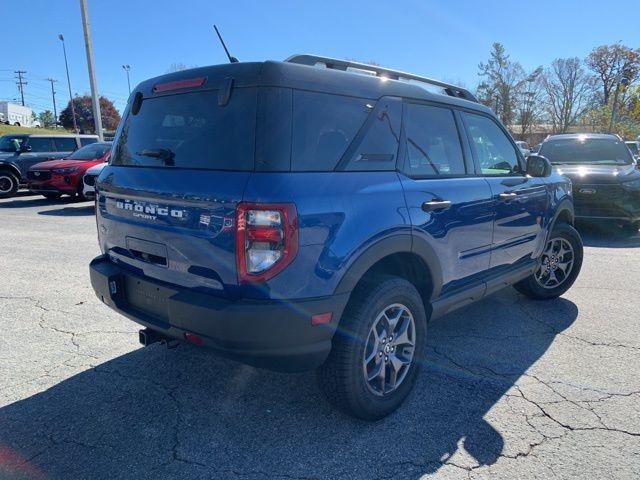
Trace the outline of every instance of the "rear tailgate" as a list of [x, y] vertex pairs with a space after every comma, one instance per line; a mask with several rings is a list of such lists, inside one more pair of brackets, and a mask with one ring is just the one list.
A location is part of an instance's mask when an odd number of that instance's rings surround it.
[[99, 236], [102, 248], [112, 259], [152, 278], [198, 290], [213, 291], [226, 296], [233, 295], [237, 279], [235, 259], [235, 209], [249, 177], [250, 172], [217, 172], [117, 167], [109, 166], [107, 181], [100, 184], [98, 202]]
[[234, 64], [180, 72], [145, 82], [137, 87], [131, 97], [113, 143], [110, 162], [97, 179], [98, 232], [102, 250], [114, 261], [145, 276], [168, 283], [229, 297], [237, 293], [237, 278], [235, 254], [235, 211], [254, 166], [255, 131], [259, 64]]

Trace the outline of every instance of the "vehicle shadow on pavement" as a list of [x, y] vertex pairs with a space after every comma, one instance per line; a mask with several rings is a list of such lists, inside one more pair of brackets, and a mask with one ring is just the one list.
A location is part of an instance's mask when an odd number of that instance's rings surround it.
[[312, 374], [278, 374], [220, 359], [202, 349], [185, 345], [171, 351], [159, 345], [139, 349], [79, 373], [40, 393], [0, 409], [0, 477], [7, 478], [242, 478], [414, 478], [437, 471], [455, 454], [470, 457], [472, 465], [492, 465], [509, 446], [499, 431], [508, 432], [513, 425], [499, 425], [491, 410], [551, 345], [555, 337], [575, 321], [578, 311], [573, 303], [564, 299], [532, 303], [510, 289], [430, 324], [428, 353], [415, 391], [397, 412], [377, 423], [360, 422], [335, 411], [321, 397]]
[[79, 206], [67, 207], [62, 208], [58, 209], [48, 210], [43, 210], [38, 212], [39, 215], [50, 216], [78, 216], [95, 215], [94, 203], [88, 204], [80, 205], [78, 201]]
[[589, 247], [610, 248], [633, 248], [640, 247], [640, 232], [632, 233], [628, 232], [614, 225], [600, 224], [579, 224], [577, 226], [583, 240], [584, 245]]
[[0, 204], [0, 208], [22, 208], [68, 204], [76, 203], [77, 201], [74, 197], [64, 196], [58, 199], [48, 199], [39, 195], [30, 194], [26, 195], [22, 195], [14, 197], [11, 199], [3, 200]]

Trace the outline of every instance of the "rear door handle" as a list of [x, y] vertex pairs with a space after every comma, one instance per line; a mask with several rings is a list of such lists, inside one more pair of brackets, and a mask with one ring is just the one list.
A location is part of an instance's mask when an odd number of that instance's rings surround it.
[[452, 206], [452, 202], [450, 201], [437, 198], [432, 199], [432, 200], [424, 202], [421, 207], [423, 211], [428, 212], [443, 210], [450, 208]]
[[504, 201], [507, 200], [513, 199], [518, 196], [516, 195], [518, 194], [511, 192], [503, 192], [498, 195], [499, 199]]

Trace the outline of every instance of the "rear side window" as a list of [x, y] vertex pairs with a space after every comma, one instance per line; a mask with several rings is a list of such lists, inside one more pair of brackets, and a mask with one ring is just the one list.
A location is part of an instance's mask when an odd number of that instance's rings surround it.
[[111, 165], [168, 167], [198, 169], [227, 170], [253, 170], [257, 94], [255, 88], [237, 88], [232, 91], [229, 102], [223, 106], [218, 106], [218, 91], [202, 91], [160, 96], [144, 99], [138, 112], [134, 115], [129, 111], [116, 138], [111, 156]]
[[446, 108], [415, 104], [408, 104], [406, 110], [406, 118], [407, 156], [404, 168], [405, 172], [410, 176], [441, 175], [462, 175], [466, 174], [463, 154], [453, 112]]
[[84, 146], [89, 145], [93, 143], [95, 143], [99, 140], [96, 138], [88, 137], [82, 137], [81, 136], [80, 141], [81, 146]]
[[507, 175], [517, 173], [521, 171], [516, 150], [507, 136], [497, 124], [491, 119], [485, 116], [467, 113], [463, 113], [473, 149], [480, 166], [482, 173], [486, 175]]
[[31, 148], [31, 152], [37, 153], [40, 152], [49, 152], [54, 151], [52, 144], [51, 139], [46, 137], [29, 137], [27, 145]]
[[292, 121], [293, 129], [291, 171], [333, 171], [339, 161], [365, 121], [372, 107], [367, 100], [358, 98], [321, 93], [293, 90], [293, 112]]
[[384, 98], [377, 102], [375, 109], [371, 104], [371, 110], [365, 123], [352, 145], [347, 151], [341, 163], [346, 171], [385, 171], [396, 170], [396, 155], [398, 150], [402, 112], [402, 104], [400, 99]]
[[54, 138], [53, 140], [57, 151], [60, 152], [72, 152], [76, 150], [77, 146], [75, 138]]

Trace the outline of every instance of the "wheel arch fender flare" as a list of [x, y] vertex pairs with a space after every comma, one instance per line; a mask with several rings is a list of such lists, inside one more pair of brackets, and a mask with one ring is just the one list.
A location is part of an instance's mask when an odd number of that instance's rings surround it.
[[22, 175], [18, 167], [12, 163], [0, 161], [0, 171], [4, 170], [8, 170], [16, 176], [18, 180], [19, 183], [21, 181]]
[[352, 261], [336, 287], [335, 293], [342, 293], [351, 292], [369, 269], [377, 263], [385, 258], [395, 254], [413, 254], [419, 257], [426, 265], [429, 270], [425, 275], [430, 275], [432, 284], [431, 301], [439, 295], [442, 284], [442, 272], [439, 260], [434, 250], [425, 240], [419, 239], [408, 233], [387, 237], [371, 244]]

